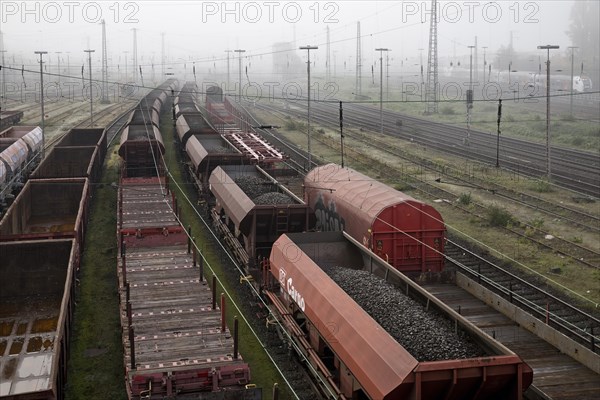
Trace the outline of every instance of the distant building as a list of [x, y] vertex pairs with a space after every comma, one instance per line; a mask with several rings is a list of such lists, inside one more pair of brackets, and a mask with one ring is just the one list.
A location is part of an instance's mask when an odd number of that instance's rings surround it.
[[273, 73], [280, 76], [284, 79], [289, 79], [300, 74], [306, 69], [305, 64], [297, 53], [292, 42], [278, 42], [273, 45]]

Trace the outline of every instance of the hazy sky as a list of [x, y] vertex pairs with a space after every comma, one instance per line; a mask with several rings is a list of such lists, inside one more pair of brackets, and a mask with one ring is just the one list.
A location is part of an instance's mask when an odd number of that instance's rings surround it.
[[[14, 54], [16, 63], [33, 58], [33, 50], [49, 51], [51, 63], [55, 52], [70, 52], [69, 57], [76, 64], [82, 62], [85, 48], [96, 49], [95, 60], [99, 60], [101, 45], [101, 18], [106, 21], [109, 59], [123, 64], [126, 50], [131, 60], [133, 45], [133, 28], [137, 28], [138, 48], [138, 63], [150, 64], [150, 56], [160, 61], [161, 47], [161, 33], [165, 33], [166, 52], [171, 59], [183, 58], [213, 65], [222, 64], [226, 49], [244, 48], [249, 55], [269, 54], [274, 42], [296, 40], [297, 46], [309, 44], [321, 46], [313, 55], [318, 62], [325, 60], [326, 27], [330, 28], [331, 50], [336, 51], [337, 65], [352, 64], [356, 50], [356, 22], [361, 21], [362, 51], [366, 64], [378, 57], [374, 50], [377, 46], [391, 48], [390, 58], [401, 59], [419, 56], [418, 48], [427, 48], [429, 37], [429, 19], [430, 1], [226, 1], [17, 1], [3, 0], [0, 4], [2, 30], [9, 64]], [[527, 1], [439, 1], [440, 22], [438, 26], [439, 57], [466, 56], [477, 34], [479, 47], [487, 46], [489, 55], [508, 42], [512, 30], [516, 51], [534, 51], [539, 44], [559, 44], [563, 50], [571, 44], [567, 34], [570, 11], [573, 1], [561, 0]]]

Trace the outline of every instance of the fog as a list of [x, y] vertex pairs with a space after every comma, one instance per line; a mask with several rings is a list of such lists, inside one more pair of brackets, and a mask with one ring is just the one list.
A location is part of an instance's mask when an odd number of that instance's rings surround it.
[[[213, 73], [224, 74], [227, 68], [227, 50], [244, 49], [244, 63], [257, 79], [273, 73], [273, 44], [288, 41], [285, 59], [287, 63], [302, 64], [306, 51], [297, 50], [299, 46], [311, 45], [320, 47], [310, 53], [316, 71], [325, 70], [327, 57], [327, 27], [330, 33], [330, 71], [351, 76], [355, 72], [357, 44], [357, 22], [360, 22], [362, 63], [365, 70], [378, 61], [379, 53], [374, 50], [380, 47], [390, 48], [389, 60], [391, 73], [404, 73], [427, 64], [427, 50], [429, 43], [431, 1], [323, 1], [319, 2], [289, 1], [242, 2], [180, 1], [56, 1], [44, 2], [1, 1], [1, 29], [3, 34], [5, 63], [8, 67], [31, 70], [37, 67], [36, 50], [48, 51], [45, 60], [50, 67], [62, 63], [61, 74], [77, 76], [82, 65], [87, 65], [87, 55], [83, 49], [94, 49], [92, 64], [99, 67], [102, 53], [102, 19], [106, 24], [108, 70], [110, 80], [124, 80], [124, 69], [137, 63], [145, 73], [170, 70], [191, 75], [193, 67], [199, 75]], [[514, 52], [546, 55], [536, 46], [546, 44], [560, 45], [563, 54], [571, 44], [568, 34], [572, 1], [439, 1], [438, 54], [441, 70], [452, 63], [468, 60], [470, 48], [477, 38], [477, 54], [482, 65], [484, 46], [490, 64], [502, 46], [507, 47], [512, 42]], [[237, 59], [231, 58], [229, 67], [232, 74], [237, 71]], [[137, 38], [137, 60], [134, 60], [134, 33]], [[537, 68], [537, 58], [530, 68]], [[164, 60], [162, 43], [164, 38]]]

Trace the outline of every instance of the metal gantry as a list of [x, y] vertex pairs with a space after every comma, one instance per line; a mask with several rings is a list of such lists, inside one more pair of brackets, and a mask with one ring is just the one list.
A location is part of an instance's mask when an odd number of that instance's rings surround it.
[[302, 46], [298, 49], [307, 50], [308, 56], [307, 66], [308, 84], [308, 89], [307, 112], [307, 133], [308, 141], [307, 139], [308, 162], [308, 170], [312, 169], [311, 168], [311, 137], [310, 130], [311, 126], [310, 124], [311, 120], [310, 107], [310, 96], [311, 92], [310, 69], [311, 62], [310, 61], [310, 50], [315, 50], [319, 48], [316, 46], [312, 46], [308, 45], [306, 46]]
[[88, 60], [89, 76], [90, 98], [90, 126], [93, 127], [93, 95], [92, 80], [91, 59], [91, 53], [95, 52], [95, 50], [87, 49], [89, 50], [84, 50], [84, 52], [88, 53]]
[[42, 145], [42, 160], [45, 156], [45, 120], [44, 99], [44, 95], [43, 72], [43, 55], [49, 53], [46, 51], [35, 51], [34, 54], [39, 54], [40, 58], [40, 79], [41, 101], [41, 111]]
[[548, 181], [552, 180], [551, 179], [551, 161], [550, 138], [550, 62], [549, 53], [551, 49], [559, 49], [559, 45], [541, 45], [536, 48], [543, 50], [547, 50], [547, 59], [546, 66], [547, 64], [546, 95], [547, 108], [546, 113], [546, 173]]
[[242, 98], [242, 64], [241, 60], [242, 58], [242, 54], [247, 50], [241, 49], [237, 49], [233, 51], [237, 53], [238, 53], [239, 67], [239, 79], [238, 86], [239, 84], [238, 90], [239, 94], [238, 95], [238, 102], [241, 102]]
[[432, 5], [428, 54], [427, 82], [425, 90], [426, 114], [438, 113], [438, 96], [437, 92], [438, 86], [438, 57], [437, 26], [437, 0], [432, 0]]
[[360, 98], [362, 94], [362, 66], [361, 59], [362, 61], [361, 48], [361, 37], [360, 20], [357, 24], [357, 32], [356, 55], [356, 74], [355, 91], [355, 95]]
[[383, 134], [383, 80], [383, 52], [387, 52], [391, 50], [387, 48], [376, 48], [375, 50], [380, 52], [380, 133]]

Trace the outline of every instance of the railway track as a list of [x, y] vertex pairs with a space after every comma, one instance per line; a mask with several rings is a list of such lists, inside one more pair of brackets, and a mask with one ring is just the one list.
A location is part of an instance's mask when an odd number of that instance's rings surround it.
[[[472, 130], [469, 134], [465, 128], [433, 122], [384, 110], [384, 131], [386, 135], [402, 138], [458, 157], [470, 159], [496, 166], [496, 135]], [[551, 168], [552, 183], [573, 191], [581, 195], [600, 198], [600, 158], [597, 154], [553, 146], [551, 150], [552, 163]], [[499, 161], [502, 168], [533, 177], [542, 178], [546, 175], [545, 147], [536, 143], [500, 136], [500, 156]], [[376, 132], [380, 130], [380, 122], [379, 110], [359, 104], [345, 104], [344, 124]], [[326, 113], [336, 126], [339, 124], [337, 117], [339, 110], [337, 103], [320, 103], [311, 104], [311, 112], [314, 116], [319, 112]], [[295, 102], [290, 108], [305, 114], [306, 106], [305, 102]]]
[[509, 271], [499, 265], [499, 261], [489, 259], [479, 256], [455, 239], [448, 239], [446, 245], [446, 258], [450, 267], [489, 289], [540, 320], [579, 343], [588, 347], [594, 352], [600, 354], [600, 318], [586, 312], [555, 294], [552, 289], [541, 282], [519, 273]]
[[[447, 258], [448, 264], [464, 275], [478, 282], [483, 282], [489, 289], [512, 302], [512, 303], [576, 341], [588, 347], [596, 353], [600, 353], [600, 313], [597, 306], [591, 308], [589, 303], [579, 303], [565, 294], [554, 289], [540, 277], [533, 278], [521, 272], [509, 271], [507, 267], [501, 266], [499, 260], [485, 258], [476, 253], [482, 253], [481, 249], [471, 249], [454, 238], [447, 240]], [[397, 176], [381, 167], [382, 174]], [[302, 157], [303, 151], [296, 151], [293, 158]], [[269, 138], [275, 140], [275, 136], [268, 133]], [[286, 143], [286, 148], [294, 147]], [[353, 158], [352, 154], [347, 154], [348, 158]], [[592, 309], [589, 313], [586, 309]]]
[[[120, 131], [127, 121], [130, 112], [132, 111], [133, 107], [132, 107], [121, 113], [106, 127], [107, 131], [107, 139], [108, 147], [110, 147], [111, 142]], [[101, 119], [111, 115], [117, 109], [121, 107], [120, 103], [99, 111], [93, 115], [97, 123]], [[68, 130], [61, 134], [55, 135], [45, 143], [45, 151], [47, 152], [53, 148], [55, 144], [59, 142], [68, 132]], [[73, 129], [80, 128], [87, 128], [91, 126], [90, 121], [86, 119], [86, 120], [77, 124], [72, 127]]]
[[[538, 226], [521, 222], [521, 223], [503, 227], [508, 231], [525, 239], [533, 242], [537, 245], [554, 251], [571, 259], [578, 264], [593, 268], [600, 269], [600, 253], [594, 250], [564, 238], [556, 237]], [[480, 183], [479, 187], [490, 191], [516, 203], [542, 212], [554, 218], [558, 216], [585, 228], [595, 233], [600, 233], [600, 218], [581, 211], [544, 201], [537, 203], [537, 196], [521, 196], [513, 191], [501, 190], [497, 187], [489, 188]], [[414, 182], [413, 187], [433, 198], [452, 199], [451, 203], [466, 212], [474, 215], [481, 219], [485, 219], [488, 211], [487, 207], [472, 201], [470, 203], [474, 209], [459, 206], [458, 200], [460, 196], [441, 188], [421, 179], [416, 175], [410, 175]], [[364, 135], [355, 134], [346, 129], [345, 135], [363, 143], [382, 152], [414, 162], [437, 173], [441, 173], [438, 168], [431, 167], [432, 163], [421, 160], [416, 160], [412, 157], [408, 158], [401, 150], [382, 141], [376, 137], [365, 138]], [[318, 110], [315, 114], [315, 120], [320, 121], [327, 125], [332, 123], [325, 114]], [[275, 108], [259, 105], [271, 113], [283, 111]], [[545, 239], [552, 236], [551, 241]], [[465, 183], [472, 184], [472, 182], [466, 181]], [[300, 157], [304, 156], [300, 152]]]
[[[472, 130], [469, 134], [465, 128], [426, 121], [415, 117], [409, 117], [384, 110], [384, 131], [393, 136], [410, 140], [458, 156], [476, 160], [494, 166], [496, 162], [496, 135]], [[551, 150], [551, 175], [553, 183], [582, 194], [600, 198], [600, 157], [596, 154], [553, 146]], [[545, 146], [513, 138], [501, 136], [499, 162], [502, 167], [526, 175], [540, 178], [546, 175], [546, 156]], [[349, 122], [364, 127], [370, 127], [376, 131], [378, 127], [378, 111], [361, 105], [349, 104]], [[400, 129], [396, 124], [399, 119], [403, 122]]]

